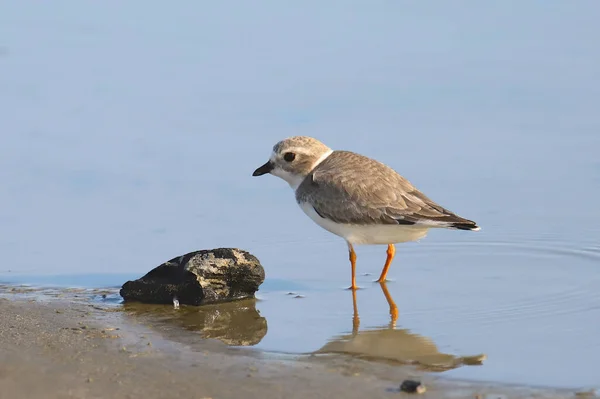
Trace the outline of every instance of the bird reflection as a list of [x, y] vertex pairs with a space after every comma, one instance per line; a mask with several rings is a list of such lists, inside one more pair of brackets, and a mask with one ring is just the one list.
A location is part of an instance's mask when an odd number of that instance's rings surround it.
[[[389, 306], [390, 320], [389, 328], [395, 328], [399, 313], [398, 308], [391, 295], [387, 287], [387, 282], [378, 282]], [[353, 334], [357, 334], [360, 324], [360, 318], [358, 312], [357, 299], [357, 295], [356, 290], [352, 290], [353, 308]]]
[[407, 329], [395, 329], [399, 313], [398, 308], [391, 295], [385, 282], [380, 282], [380, 287], [389, 305], [390, 320], [387, 325], [370, 329], [366, 331], [359, 331], [360, 323], [357, 301], [357, 292], [353, 289], [352, 294], [353, 305], [352, 334], [342, 335], [332, 339], [315, 353], [341, 353], [369, 359], [391, 361], [415, 365], [423, 369], [431, 371], [442, 371], [452, 369], [464, 365], [481, 365], [487, 356], [483, 354], [471, 356], [457, 356], [440, 352], [434, 342], [429, 338], [414, 333]]

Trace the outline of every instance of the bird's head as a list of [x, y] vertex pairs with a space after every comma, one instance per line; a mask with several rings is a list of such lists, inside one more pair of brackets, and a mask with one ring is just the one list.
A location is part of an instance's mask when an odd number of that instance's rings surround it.
[[332, 150], [324, 144], [318, 140], [307, 136], [295, 136], [280, 141], [274, 145], [270, 158], [266, 163], [255, 170], [252, 176], [260, 176], [269, 173], [278, 177], [284, 180], [295, 190], [304, 179], [314, 168], [331, 154]]

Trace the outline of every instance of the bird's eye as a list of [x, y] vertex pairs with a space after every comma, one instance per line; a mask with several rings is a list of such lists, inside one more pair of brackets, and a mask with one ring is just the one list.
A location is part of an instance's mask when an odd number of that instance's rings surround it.
[[292, 162], [295, 158], [296, 155], [295, 154], [291, 152], [288, 152], [284, 154], [284, 157], [283, 157], [286, 162]]

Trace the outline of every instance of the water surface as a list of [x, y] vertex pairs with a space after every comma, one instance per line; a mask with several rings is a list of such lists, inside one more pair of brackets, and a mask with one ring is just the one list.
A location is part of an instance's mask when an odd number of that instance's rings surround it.
[[[273, 144], [285, 136], [304, 134], [317, 137], [333, 148], [358, 151], [388, 163], [443, 206], [479, 223], [481, 232], [434, 231], [422, 242], [398, 246], [387, 287], [400, 312], [395, 328], [432, 340], [440, 352], [461, 356], [486, 353], [484, 366], [453, 368], [444, 374], [464, 378], [560, 386], [599, 385], [595, 364], [600, 355], [600, 276], [600, 160], [600, 51], [598, 47], [600, 6], [597, 2], [499, 3], [495, 4], [439, 3], [435, 6], [396, 2], [304, 2], [292, 6], [283, 2], [150, 4], [138, 1], [90, 3], [63, 0], [32, 7], [16, 1], [0, 4], [0, 251], [3, 257], [0, 280], [18, 283], [102, 287], [115, 287], [174, 256], [199, 249], [227, 246], [244, 248], [259, 257], [268, 274], [255, 305], [269, 328], [253, 349], [298, 353], [314, 351], [353, 331], [353, 302], [348, 287], [350, 274], [345, 243], [320, 229], [300, 212], [286, 183], [273, 177], [251, 178], [252, 171], [266, 160]], [[389, 329], [389, 306], [379, 284], [372, 284], [385, 259], [385, 247], [358, 247], [360, 331]]]

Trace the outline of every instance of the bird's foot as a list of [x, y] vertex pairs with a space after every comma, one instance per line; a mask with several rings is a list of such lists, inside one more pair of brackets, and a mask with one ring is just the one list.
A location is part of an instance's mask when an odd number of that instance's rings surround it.
[[375, 283], [386, 283], [391, 281], [387, 279], [383, 279], [379, 278], [379, 279], [372, 281]]

